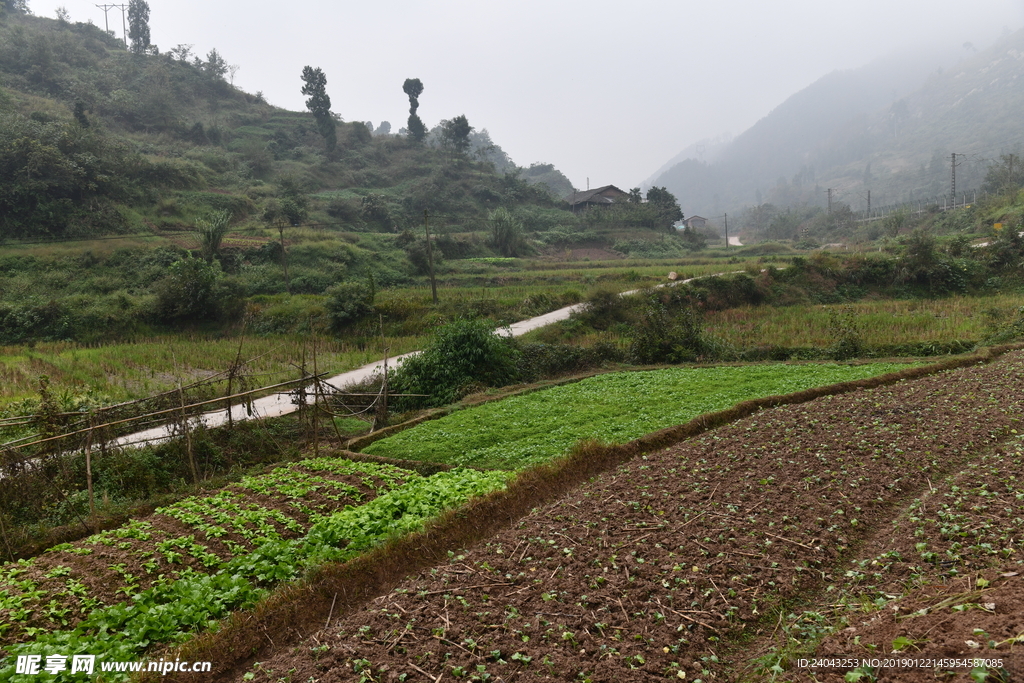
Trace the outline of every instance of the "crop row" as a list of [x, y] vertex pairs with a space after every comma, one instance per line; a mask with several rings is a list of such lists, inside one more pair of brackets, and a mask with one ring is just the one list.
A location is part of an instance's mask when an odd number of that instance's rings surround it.
[[[130, 660], [156, 643], [178, 642], [234, 610], [253, 605], [274, 583], [294, 579], [325, 561], [345, 561], [393, 535], [412, 532], [440, 511], [503, 485], [508, 474], [457, 470], [427, 477], [386, 465], [320, 458], [278, 468], [269, 474], [248, 478], [210, 497], [187, 499], [159, 511], [151, 517], [56, 548], [38, 558], [7, 565], [0, 571], [0, 630], [7, 654], [100, 654], [111, 660]], [[17, 680], [10, 661], [0, 661], [0, 680]]]
[[610, 443], [622, 443], [665, 427], [684, 423], [699, 415], [723, 409], [749, 399], [878, 375], [907, 368], [906, 364], [876, 363], [863, 365], [764, 365], [737, 367], [681, 368], [599, 375], [578, 382], [470, 408], [420, 425], [369, 445], [364, 451], [377, 455], [479, 467], [520, 468], [543, 462], [563, 453], [581, 439], [595, 439]]
[[[793, 659], [819, 652], [845, 652], [866, 658], [897, 652], [916, 657], [945, 657], [973, 650], [972, 657], [995, 659], [1009, 654], [1024, 638], [1018, 609], [991, 596], [997, 582], [1005, 578], [1018, 583], [1024, 563], [1024, 488], [1018, 476], [1024, 467], [1024, 444], [1014, 428], [1007, 442], [982, 453], [950, 476], [929, 483], [929, 487], [913, 498], [887, 528], [880, 529], [867, 545], [836, 574], [829, 595], [830, 609], [810, 608], [787, 615], [781, 624], [787, 643], [761, 658], [762, 663], [796, 675]], [[868, 669], [844, 672], [868, 681], [876, 672]], [[1020, 586], [1007, 586], [1008, 592], [1020, 594]], [[977, 671], [973, 680], [984, 680], [984, 670]], [[940, 589], [940, 597], [927, 597], [947, 584], [951, 589]]]
[[[1020, 414], [1024, 403], [1024, 359], [1019, 352], [995, 362], [883, 387], [766, 410], [673, 447], [639, 457], [525, 517], [518, 525], [442, 565], [419, 574], [301, 647], [263, 660], [246, 677], [271, 681], [288, 671], [294, 681], [322, 677], [328, 670], [344, 672], [352, 680], [434, 680], [440, 677], [467, 680], [611, 680], [624, 681], [733, 679], [747, 652], [735, 645], [767, 637], [780, 626], [790, 602], [822, 592], [830, 601], [851, 569], [854, 549], [888, 528], [903, 506], [951, 473], [959, 471], [1021, 428]], [[946, 546], [939, 549], [958, 571], [973, 568], [989, 544], [1011, 558], [1024, 552], [1020, 537], [994, 529], [984, 539], [973, 537], [951, 557]], [[1003, 481], [997, 499], [977, 493], [960, 503], [968, 508], [988, 502], [1007, 509], [1005, 521], [1024, 516], [1016, 485]], [[942, 501], [948, 531], [959, 523], [956, 495]], [[1004, 470], [985, 488], [973, 481], [970, 490], [992, 490], [1011, 470]], [[752, 678], [772, 678], [775, 661]], [[917, 554], [915, 567], [928, 564]]]

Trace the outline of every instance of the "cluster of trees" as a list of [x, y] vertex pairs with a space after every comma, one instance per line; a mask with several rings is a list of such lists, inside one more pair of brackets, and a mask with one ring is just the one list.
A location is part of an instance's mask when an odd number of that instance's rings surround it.
[[1024, 166], [1019, 155], [1011, 153], [1000, 155], [999, 161], [991, 163], [987, 171], [982, 190], [996, 194], [1004, 194], [1017, 191], [1024, 186]]
[[108, 231], [116, 232], [125, 228], [125, 221], [112, 203], [134, 199], [140, 190], [137, 181], [152, 165], [122, 143], [87, 125], [88, 120], [53, 119], [41, 114], [29, 117], [14, 113], [0, 114], [0, 236], [17, 237], [88, 234], [101, 227]]
[[11, 13], [24, 14], [28, 12], [27, 0], [0, 0], [0, 16], [6, 13]]
[[627, 202], [621, 202], [597, 209], [588, 210], [581, 215], [581, 220], [586, 224], [611, 224], [627, 227], [645, 228], [675, 234], [675, 223], [683, 219], [684, 215], [674, 195], [663, 187], [653, 187], [648, 190], [645, 200], [640, 188], [631, 188]]

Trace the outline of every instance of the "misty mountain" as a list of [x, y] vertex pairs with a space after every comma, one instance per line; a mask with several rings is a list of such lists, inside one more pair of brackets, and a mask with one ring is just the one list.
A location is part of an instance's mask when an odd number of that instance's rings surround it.
[[951, 50], [889, 56], [857, 69], [832, 72], [791, 97], [741, 135], [702, 160], [692, 153], [655, 176], [650, 184], [665, 186], [676, 195], [686, 215], [714, 216], [766, 201], [782, 206], [826, 204], [826, 188], [834, 188], [833, 198], [863, 210], [870, 189], [873, 204], [931, 198], [949, 189], [950, 153], [958, 151], [958, 187], [977, 187], [988, 161], [1022, 139], [1014, 118], [1024, 94], [1024, 31], [1017, 31], [978, 54], [968, 45]]

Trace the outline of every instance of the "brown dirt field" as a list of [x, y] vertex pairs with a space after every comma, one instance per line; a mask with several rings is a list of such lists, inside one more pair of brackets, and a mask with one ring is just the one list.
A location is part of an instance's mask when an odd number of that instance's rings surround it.
[[[1009, 680], [1024, 680], [1024, 586], [1021, 542], [1024, 537], [1024, 484], [1019, 477], [1024, 468], [1024, 445], [1014, 433], [1008, 441], [975, 459], [959, 472], [924, 490], [888, 528], [881, 529], [865, 546], [841, 582], [839, 594], [850, 597], [851, 610], [844, 614], [838, 631], [818, 644], [814, 654], [844, 653], [859, 657], [891, 656], [895, 651], [905, 658], [924, 659], [970, 657], [1004, 659]], [[931, 680], [971, 680], [968, 667], [891, 667], [878, 680], [920, 681]], [[805, 674], [795, 680], [843, 681], [841, 674], [820, 674], [815, 678]]]
[[[1024, 558], [1023, 535], [1008, 533], [993, 556], [980, 541], [967, 550], [961, 533], [997, 513], [1004, 526], [1024, 514], [1024, 505], [1008, 480], [982, 500], [939, 514], [940, 508], [913, 506], [947, 484], [956, 495], [957, 476], [1012, 479], [1015, 464], [1003, 456], [1020, 429], [1024, 394], [1024, 354], [1017, 352], [990, 363], [891, 385], [769, 409], [665, 449], [640, 456], [534, 511], [483, 543], [413, 577], [355, 612], [337, 616], [307, 640], [274, 648], [248, 670], [256, 681], [529, 681], [772, 680], [772, 671], [752, 660], [777, 653], [780, 634], [796, 633], [787, 615], [794, 611], [847, 609], [838, 596], [875, 598], [882, 591], [935, 577], [961, 575]], [[879, 553], [898, 552], [905, 562], [888, 561], [887, 571], [876, 570]], [[935, 544], [936, 556], [918, 560], [920, 542]], [[975, 517], [955, 517], [973, 504]], [[776, 680], [788, 680], [796, 674], [787, 670]]]

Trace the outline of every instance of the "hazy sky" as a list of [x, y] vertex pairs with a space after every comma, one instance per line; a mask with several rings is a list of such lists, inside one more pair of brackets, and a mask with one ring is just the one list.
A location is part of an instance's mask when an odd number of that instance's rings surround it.
[[[202, 56], [215, 47], [230, 64], [239, 65], [234, 84], [251, 93], [261, 90], [273, 105], [303, 110], [300, 75], [304, 64], [323, 68], [333, 109], [345, 120], [391, 121], [393, 132], [405, 125], [409, 104], [401, 88], [405, 78], [419, 77], [425, 85], [419, 114], [428, 126], [463, 113], [477, 129], [485, 128], [520, 166], [539, 161], [554, 163], [578, 188], [611, 184], [624, 188], [635, 186], [690, 143], [725, 133], [739, 134], [788, 97], [830, 71], [860, 66], [883, 54], [923, 42], [986, 45], [1006, 27], [1013, 31], [1024, 25], [1024, 0], [861, 0], [855, 3], [824, 0], [693, 0], [620, 2], [443, 0], [375, 2], [196, 0], [150, 0], [152, 41], [163, 51], [185, 43]], [[53, 18], [58, 5], [66, 7], [73, 22], [90, 20], [103, 27], [104, 15], [93, 0], [28, 0], [32, 13]], [[110, 12], [111, 28], [122, 34], [120, 12]]]

